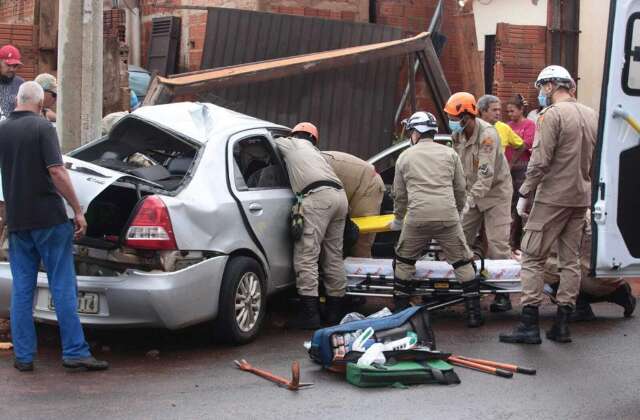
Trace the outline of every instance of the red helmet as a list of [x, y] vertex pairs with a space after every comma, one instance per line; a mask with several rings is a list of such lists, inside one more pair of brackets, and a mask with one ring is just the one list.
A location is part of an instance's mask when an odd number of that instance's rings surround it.
[[301, 122], [296, 125], [292, 130], [292, 134], [294, 134], [298, 132], [302, 132], [307, 133], [311, 135], [315, 138], [315, 142], [317, 143], [319, 139], [317, 127], [313, 124], [308, 122]]
[[2, 60], [8, 65], [22, 65], [20, 51], [15, 46], [11, 45], [6, 45], [0, 48], [0, 60]]

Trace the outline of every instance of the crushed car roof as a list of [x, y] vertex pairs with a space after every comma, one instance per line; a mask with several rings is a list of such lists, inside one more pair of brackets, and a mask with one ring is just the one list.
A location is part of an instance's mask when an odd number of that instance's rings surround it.
[[118, 124], [130, 118], [137, 118], [182, 134], [196, 141], [204, 144], [221, 133], [232, 130], [236, 132], [264, 127], [288, 129], [287, 127], [259, 119], [208, 103], [190, 102], [183, 102], [152, 106], [144, 106], [139, 108], [131, 114], [124, 117]]

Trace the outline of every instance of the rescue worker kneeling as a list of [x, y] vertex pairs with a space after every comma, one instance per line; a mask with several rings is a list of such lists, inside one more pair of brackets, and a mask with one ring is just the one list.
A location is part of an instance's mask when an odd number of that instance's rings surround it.
[[479, 285], [473, 263], [473, 256], [466, 242], [460, 220], [460, 216], [466, 201], [466, 183], [460, 159], [455, 150], [432, 141], [438, 130], [436, 119], [432, 114], [425, 112], [417, 112], [404, 122], [411, 139], [411, 147], [401, 154], [397, 161], [394, 183], [395, 200], [394, 205], [395, 220], [388, 226], [392, 230], [402, 230], [396, 249], [396, 257], [394, 263], [395, 288], [394, 292], [400, 305], [408, 303], [407, 287], [416, 272], [415, 263], [422, 256], [422, 252], [432, 239], [437, 241], [447, 260], [454, 267], [456, 280], [462, 284], [468, 327], [479, 327], [483, 322], [480, 311]]
[[322, 266], [327, 300], [326, 323], [332, 325], [339, 323], [346, 289], [346, 275], [342, 257], [344, 228], [348, 210], [347, 198], [340, 181], [317, 147], [318, 133], [316, 126], [309, 123], [301, 123], [295, 126], [290, 137], [276, 139], [276, 144], [285, 161], [293, 193], [302, 198], [301, 211], [304, 225], [301, 238], [295, 241], [293, 259], [298, 294], [301, 300], [301, 309], [298, 318], [291, 320], [287, 326], [291, 328], [316, 329], [322, 326], [319, 310], [318, 285], [319, 272], [318, 263]]

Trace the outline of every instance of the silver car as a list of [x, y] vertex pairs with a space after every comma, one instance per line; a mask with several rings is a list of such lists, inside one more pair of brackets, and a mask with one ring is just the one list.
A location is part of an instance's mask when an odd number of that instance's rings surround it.
[[[294, 197], [273, 140], [274, 136], [290, 133], [288, 128], [246, 116], [211, 104], [179, 103], [142, 108], [125, 117], [114, 126], [108, 136], [78, 148], [64, 157], [89, 225], [86, 237], [75, 244], [75, 255], [78, 278], [78, 311], [82, 324], [91, 326], [162, 327], [176, 329], [214, 319], [214, 333], [230, 342], [243, 343], [255, 338], [264, 317], [267, 296], [292, 284], [292, 254], [288, 226], [290, 208]], [[38, 276], [34, 313], [38, 321], [56, 322], [56, 315], [45, 272]], [[8, 315], [11, 287], [11, 272], [7, 261], [0, 264], [0, 318]]]

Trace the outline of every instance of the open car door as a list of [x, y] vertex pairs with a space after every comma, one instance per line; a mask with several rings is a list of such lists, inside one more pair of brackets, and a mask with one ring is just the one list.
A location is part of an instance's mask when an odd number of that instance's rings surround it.
[[598, 276], [640, 276], [640, 123], [640, 56], [640, 0], [612, 0], [611, 4], [607, 46], [607, 56], [605, 63], [598, 138], [597, 159], [595, 164], [593, 221], [596, 235], [592, 262]]

